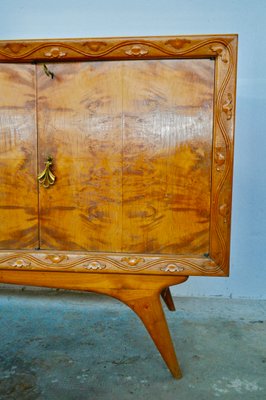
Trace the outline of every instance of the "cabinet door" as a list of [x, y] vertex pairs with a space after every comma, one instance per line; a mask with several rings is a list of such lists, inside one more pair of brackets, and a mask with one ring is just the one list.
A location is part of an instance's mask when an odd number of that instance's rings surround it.
[[76, 62], [74, 63], [55, 63], [47, 64], [47, 68], [54, 73], [54, 79], [49, 78], [44, 72], [42, 66], [38, 66], [37, 80], [38, 84], [38, 126], [39, 170], [43, 169], [47, 156], [52, 156], [54, 164], [52, 168], [56, 178], [55, 184], [47, 189], [40, 187], [40, 246], [45, 249], [52, 248], [65, 250], [118, 251], [121, 247], [121, 226], [122, 142], [121, 119], [122, 99], [121, 94], [122, 90], [121, 67], [119, 62]]
[[123, 112], [124, 116], [123, 151], [123, 234], [122, 251], [143, 252], [173, 254], [201, 254], [209, 252], [209, 231], [211, 178], [212, 126], [214, 78], [214, 61], [209, 60], [162, 60], [130, 61], [124, 62], [123, 85]]
[[0, 64], [0, 71], [0, 187], [0, 249], [30, 249], [38, 247], [38, 206], [37, 183], [37, 163], [36, 107], [35, 96], [36, 92], [35, 81], [35, 66], [22, 64]]
[[52, 63], [47, 66], [55, 76], [53, 80], [44, 73], [42, 66], [38, 66], [38, 127], [39, 169], [43, 168], [47, 156], [53, 156], [56, 184], [48, 189], [40, 188], [40, 248], [54, 248], [62, 250], [79, 250], [84, 249], [92, 251], [177, 254], [184, 253], [197, 254], [209, 252], [209, 228], [211, 177], [212, 128], [214, 70], [214, 62], [210, 60], [143, 60], [139, 61], [64, 63]]

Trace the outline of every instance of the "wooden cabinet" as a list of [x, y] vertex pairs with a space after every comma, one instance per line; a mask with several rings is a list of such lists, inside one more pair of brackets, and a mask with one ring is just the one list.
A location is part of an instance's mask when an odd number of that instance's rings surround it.
[[189, 275], [226, 276], [229, 270], [230, 221], [231, 205], [237, 35], [180, 37], [13, 41], [0, 41], [0, 183], [1, 187], [0, 200], [1, 219], [0, 230], [0, 282], [88, 290], [107, 294], [122, 300], [139, 315], [174, 376], [179, 378], [180, 372], [159, 298], [160, 293], [170, 309], [174, 308], [168, 286], [184, 282]]

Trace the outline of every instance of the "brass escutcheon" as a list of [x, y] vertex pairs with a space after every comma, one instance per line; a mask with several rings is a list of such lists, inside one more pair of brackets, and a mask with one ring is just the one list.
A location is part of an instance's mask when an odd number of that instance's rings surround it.
[[47, 160], [45, 163], [45, 169], [39, 174], [37, 178], [40, 184], [41, 185], [45, 188], [48, 188], [55, 183], [55, 176], [50, 169], [53, 163], [52, 160], [53, 160], [51, 156], [49, 156], [48, 155]]

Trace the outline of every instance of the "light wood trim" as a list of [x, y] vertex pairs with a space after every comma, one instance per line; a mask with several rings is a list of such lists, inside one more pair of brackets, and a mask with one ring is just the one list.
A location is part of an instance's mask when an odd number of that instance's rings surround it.
[[8, 252], [0, 251], [0, 270], [14, 270], [21, 271], [25, 270], [34, 271], [66, 271], [88, 273], [101, 272], [128, 274], [135, 273], [165, 275], [179, 275], [224, 276], [224, 272], [209, 256], [203, 257], [188, 256], [135, 254], [128, 255], [124, 253], [111, 253], [48, 251], [9, 251]]
[[55, 39], [19, 40], [0, 41], [0, 61], [30, 62], [48, 60], [60, 61], [61, 60], [92, 60], [103, 59], [107, 60], [120, 59], [130, 59], [175, 58], [206, 58], [219, 56], [224, 60], [226, 60], [225, 48], [229, 46], [230, 44], [234, 46], [237, 36], [234, 34], [226, 35], [200, 35], [149, 37], [125, 37], [103, 38]]

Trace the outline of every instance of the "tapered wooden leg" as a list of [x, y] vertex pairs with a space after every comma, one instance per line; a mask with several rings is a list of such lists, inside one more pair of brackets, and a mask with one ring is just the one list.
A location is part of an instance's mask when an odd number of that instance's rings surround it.
[[[160, 298], [160, 294], [164, 291], [169, 294], [169, 286], [182, 283], [187, 280], [187, 276], [173, 276], [139, 275], [102, 273], [52, 272], [44, 271], [40, 272], [32, 271], [3, 271], [0, 271], [0, 282], [28, 285], [90, 291], [109, 295], [120, 300], [130, 307], [141, 319], [159, 351], [172, 374], [176, 378], [181, 378], [181, 373], [161, 303]], [[170, 304], [168, 295], [167, 302]]]
[[170, 311], [174, 311], [176, 310], [175, 307], [171, 293], [170, 288], [168, 287], [162, 290], [164, 291], [161, 292], [161, 296], [167, 306]]
[[160, 295], [165, 289], [170, 295], [167, 299], [171, 307], [170, 298], [173, 302], [169, 287], [169, 285], [176, 284], [184, 282], [187, 278], [182, 276], [178, 277], [164, 277], [144, 276], [131, 276], [130, 283], [127, 288], [126, 282], [119, 291], [112, 291], [112, 295], [126, 304], [137, 314], [144, 324], [166, 364], [174, 377], [178, 380], [182, 375], [176, 355], [160, 299]]
[[132, 299], [128, 298], [123, 300], [139, 317], [141, 319], [168, 367], [174, 377], [178, 379], [182, 376], [180, 368], [178, 363], [168, 327], [162, 307], [159, 294], [155, 293], [153, 295]]

